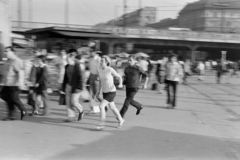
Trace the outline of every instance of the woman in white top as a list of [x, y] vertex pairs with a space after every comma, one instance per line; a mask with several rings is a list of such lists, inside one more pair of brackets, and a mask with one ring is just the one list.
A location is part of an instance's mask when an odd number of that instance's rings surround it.
[[100, 81], [100, 85], [102, 89], [103, 95], [103, 99], [99, 106], [101, 115], [100, 116], [100, 123], [97, 127], [98, 130], [100, 130], [104, 128], [106, 116], [105, 107], [109, 104], [110, 107], [113, 112], [116, 116], [119, 121], [119, 124], [118, 129], [119, 127], [120, 129], [124, 122], [124, 120], [121, 116], [118, 109], [116, 107], [114, 101], [114, 99], [116, 95], [116, 88], [114, 84], [113, 77], [113, 76], [117, 77], [120, 81], [119, 86], [117, 87], [121, 88], [123, 87], [122, 84], [122, 78], [113, 68], [109, 67], [111, 62], [111, 59], [107, 56], [103, 56], [100, 63], [100, 66], [97, 71]]

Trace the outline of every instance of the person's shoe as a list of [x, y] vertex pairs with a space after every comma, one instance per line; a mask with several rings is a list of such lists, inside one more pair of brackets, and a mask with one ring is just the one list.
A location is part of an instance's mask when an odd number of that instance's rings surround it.
[[63, 121], [64, 122], [72, 122], [76, 120], [73, 118], [69, 118]]
[[139, 115], [142, 109], [143, 109], [142, 105], [141, 108], [137, 109], [136, 115]]
[[119, 122], [118, 128], [121, 128], [125, 121], [123, 118], [121, 122]]
[[80, 112], [78, 117], [78, 121], [82, 120], [82, 119], [84, 116], [84, 111]]
[[39, 115], [39, 112], [37, 111], [35, 111], [29, 114], [28, 115], [30, 116]]
[[2, 119], [2, 121], [6, 121], [15, 120], [17, 118], [13, 117], [6, 117]]
[[26, 111], [22, 111], [21, 114], [21, 121], [23, 118], [24, 117], [26, 116]]
[[99, 125], [95, 128], [98, 130], [103, 130], [105, 127], [106, 126], [100, 125]]

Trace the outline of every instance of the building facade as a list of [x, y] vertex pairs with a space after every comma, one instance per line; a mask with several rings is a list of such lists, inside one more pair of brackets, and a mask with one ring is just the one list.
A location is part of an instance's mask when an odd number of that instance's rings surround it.
[[11, 39], [10, 41], [11, 25], [10, 20], [9, 5], [9, 1], [7, 0], [0, 0], [0, 43], [4, 46], [8, 46], [12, 43], [10, 43]]
[[178, 27], [178, 20], [176, 19], [167, 18], [165, 19], [164, 19], [158, 22], [146, 25], [148, 26], [146, 27], [150, 27], [156, 29], [168, 29], [170, 27]]
[[145, 26], [149, 24], [155, 23], [156, 21], [156, 8], [154, 7], [145, 7], [140, 9], [139, 9], [135, 11], [128, 13], [127, 13], [116, 19], [111, 20], [105, 23], [98, 24], [95, 26], [119, 26], [132, 27], [136, 27]]
[[240, 4], [238, 1], [220, 0], [201, 0], [196, 2], [187, 4], [179, 13], [178, 19], [179, 25], [179, 27], [186, 28], [196, 31], [220, 32], [227, 33], [239, 33], [240, 31]]

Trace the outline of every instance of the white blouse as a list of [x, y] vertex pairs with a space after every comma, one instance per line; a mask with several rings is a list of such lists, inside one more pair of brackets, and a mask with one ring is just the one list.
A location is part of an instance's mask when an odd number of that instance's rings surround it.
[[116, 87], [115, 87], [113, 78], [112, 74], [115, 72], [116, 72], [113, 68], [109, 67], [106, 67], [104, 70], [102, 67], [98, 67], [98, 74], [101, 82], [102, 90], [103, 93], [114, 92], [116, 91]]

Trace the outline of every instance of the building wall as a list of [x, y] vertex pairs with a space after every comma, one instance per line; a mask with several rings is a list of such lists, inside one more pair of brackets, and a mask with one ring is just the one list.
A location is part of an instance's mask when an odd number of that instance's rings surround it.
[[194, 10], [190, 12], [185, 12], [182, 14], [180, 14], [178, 18], [179, 22], [179, 27], [185, 28], [189, 28], [195, 31], [203, 31], [216, 32], [235, 33], [240, 33], [240, 9], [216, 9], [206, 8], [204, 9], [198, 10]]
[[11, 44], [10, 41], [10, 35], [11, 31], [10, 20], [9, 5], [9, 1], [7, 0], [0, 0], [0, 42], [4, 47], [5, 45], [5, 47], [10, 45]]

